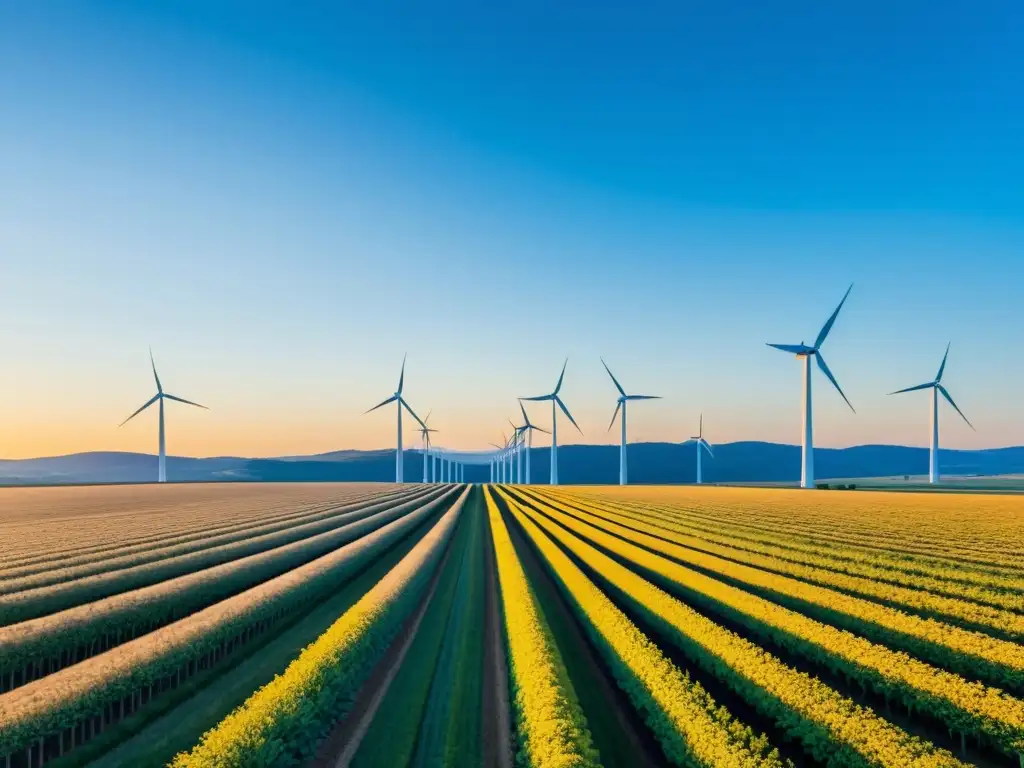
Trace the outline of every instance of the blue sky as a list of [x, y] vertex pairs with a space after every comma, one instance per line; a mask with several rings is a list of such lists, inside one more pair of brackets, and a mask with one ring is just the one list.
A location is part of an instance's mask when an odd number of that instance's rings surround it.
[[590, 442], [606, 442], [615, 393], [597, 358], [602, 354], [627, 388], [666, 397], [631, 411], [631, 440], [681, 440], [703, 410], [711, 440], [799, 440], [800, 366], [763, 343], [811, 341], [850, 281], [856, 286], [824, 350], [858, 414], [816, 377], [816, 437], [819, 445], [927, 442], [927, 394], [887, 398], [885, 392], [932, 378], [947, 340], [954, 343], [945, 380], [977, 434], [943, 410], [943, 445], [981, 447], [1024, 443], [1024, 410], [1018, 402], [1024, 273], [1024, 9], [1007, 3], [844, 3], [592, 4], [521, 3], [499, 11], [480, 3], [281, 5], [276, 3], [21, 3], [0, 8], [0, 255], [0, 314], [6, 355], [0, 383], [0, 457], [100, 449], [154, 450], [155, 419], [113, 427], [152, 394], [146, 349], [152, 343], [167, 390], [212, 406], [209, 413], [175, 407], [169, 414], [169, 449], [174, 453], [267, 455], [393, 445], [393, 417], [360, 413], [393, 391], [402, 354], [408, 351], [407, 395], [455, 448], [484, 447], [516, 411], [515, 397], [548, 391], [568, 354], [565, 399]]

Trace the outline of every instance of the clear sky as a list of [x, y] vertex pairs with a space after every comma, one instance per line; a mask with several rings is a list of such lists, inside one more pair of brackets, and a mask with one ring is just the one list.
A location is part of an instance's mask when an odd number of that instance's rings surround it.
[[[691, 434], [701, 410], [712, 442], [752, 439], [799, 442], [801, 373], [797, 362], [763, 343], [811, 341], [851, 281], [856, 285], [824, 349], [857, 414], [815, 373], [817, 444], [927, 443], [928, 394], [884, 394], [934, 377], [946, 342], [953, 341], [945, 382], [978, 433], [943, 407], [943, 444], [949, 448], [1024, 444], [1024, 85], [1024, 7], [1018, 2], [891, 2], [545, 3], [453, 3], [15, 2], [0, 8], [0, 458], [92, 450], [156, 450], [156, 413], [115, 426], [154, 392], [146, 350], [152, 344], [166, 390], [211, 406], [210, 412], [169, 404], [168, 447], [174, 454], [263, 456], [394, 445], [394, 411], [362, 412], [394, 391], [403, 352], [409, 352], [405, 394], [449, 447], [484, 448], [516, 412], [515, 397], [549, 392], [566, 355], [570, 358], [563, 394], [586, 436], [560, 431], [564, 441], [607, 442], [615, 391], [597, 359], [602, 354], [628, 390], [666, 397], [632, 409], [630, 440], [680, 440]], [[537, 404], [535, 421], [547, 426], [551, 413]]]

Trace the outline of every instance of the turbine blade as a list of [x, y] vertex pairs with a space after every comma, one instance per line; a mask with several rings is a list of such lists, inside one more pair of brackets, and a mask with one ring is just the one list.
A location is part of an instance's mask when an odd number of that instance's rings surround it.
[[608, 374], [611, 378], [620, 395], [627, 396], [624, 390], [620, 384], [614, 376], [605, 362], [601, 357], [602, 366], [603, 365]]
[[660, 396], [634, 395], [628, 395], [624, 397], [627, 400], [642, 400], [659, 399], [663, 398]]
[[555, 396], [554, 399], [566, 416], [577, 430], [579, 431], [582, 436], [583, 432], [575, 421], [565, 405], [559, 397]]
[[163, 396], [167, 399], [209, 410], [207, 406], [175, 396], [163, 392]]
[[804, 354], [808, 351], [804, 345], [795, 345], [781, 344], [767, 343], [767, 346], [786, 352], [793, 354]]
[[823, 326], [816, 339], [814, 345], [815, 349], [819, 348], [824, 342], [832, 327], [841, 309], [852, 289], [853, 284], [851, 284], [838, 306]]
[[549, 394], [547, 395], [538, 396], [532, 397], [524, 397], [518, 399], [525, 401], [548, 401], [556, 398], [555, 394]]
[[815, 356], [816, 357], [818, 366], [831, 382], [843, 398], [852, 411], [857, 413], [842, 390], [819, 351]]
[[528, 427], [532, 426], [527, 414], [523, 405], [522, 400], [519, 401], [524, 421], [524, 424]]
[[701, 438], [699, 442], [707, 451], [711, 458], [714, 458], [714, 455], [710, 445], [707, 441]]
[[618, 400], [614, 411], [612, 416], [608, 427], [608, 431], [610, 431], [619, 413], [619, 411], [622, 405], [622, 401]]
[[401, 368], [400, 379], [397, 392], [400, 396], [403, 390], [404, 382], [404, 370], [406, 362], [407, 352], [403, 357], [402, 367]]
[[889, 393], [891, 395], [903, 393], [925, 389], [931, 388], [935, 386], [935, 382], [930, 382], [918, 385], [906, 388]]
[[551, 432], [542, 428], [536, 426], [531, 424], [528, 429], [530, 429], [541, 432], [545, 434], [551, 434]]
[[560, 390], [563, 381], [567, 363], [568, 358], [566, 358], [562, 370], [555, 388], [552, 395], [556, 395]]
[[951, 342], [948, 344], [937, 375], [935, 379], [936, 383], [940, 382], [945, 368], [948, 356], [950, 346]]
[[424, 425], [428, 423], [429, 419], [432, 414], [432, 409], [431, 409], [426, 416], [423, 421]]
[[369, 413], [386, 405], [396, 400], [398, 396], [392, 396], [370, 409], [365, 412], [364, 411], [364, 415]]
[[958, 407], [944, 386], [938, 383], [937, 387], [938, 389], [950, 404], [971, 428], [976, 431], [972, 424]]
[[403, 398], [399, 397], [398, 399], [400, 404], [399, 407], [404, 406], [407, 410], [420, 425], [422, 427], [426, 427], [425, 423], [423, 422]]
[[139, 414], [162, 397], [162, 393], [158, 392], [157, 394], [121, 423], [118, 427], [122, 426]]
[[702, 437], [702, 412], [699, 417], [699, 426], [698, 437]]
[[158, 393], [163, 393], [162, 386], [155, 367], [155, 363], [151, 347], [150, 347], [149, 351], [151, 360], [151, 365], [155, 380], [157, 388]]

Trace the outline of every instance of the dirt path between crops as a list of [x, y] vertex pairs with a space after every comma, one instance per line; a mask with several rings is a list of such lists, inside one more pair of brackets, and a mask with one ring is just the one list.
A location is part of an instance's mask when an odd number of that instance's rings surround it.
[[442, 573], [448, 561], [458, 533], [457, 527], [452, 533], [443, 556], [437, 565], [419, 605], [406, 621], [383, 656], [362, 686], [349, 713], [339, 721], [318, 749], [315, 757], [307, 764], [309, 768], [347, 768], [353, 759], [375, 716], [413, 641], [436, 591]]
[[482, 708], [483, 726], [482, 733], [484, 741], [483, 749], [484, 765], [500, 768], [513, 768], [512, 736], [507, 666], [503, 637], [496, 561], [489, 519], [481, 503], [480, 514], [485, 515], [485, 557], [486, 567], [485, 598], [485, 655], [484, 659]]

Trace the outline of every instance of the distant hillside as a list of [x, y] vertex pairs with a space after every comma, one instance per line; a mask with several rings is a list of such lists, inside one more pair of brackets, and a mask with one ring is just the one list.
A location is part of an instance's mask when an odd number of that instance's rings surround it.
[[[388, 481], [394, 478], [394, 452], [345, 450], [322, 454], [269, 459], [168, 457], [168, 477], [173, 481]], [[0, 460], [0, 485], [39, 484], [150, 482], [156, 477], [157, 459], [154, 455], [118, 452], [95, 452], [25, 460]], [[706, 482], [792, 482], [799, 479], [800, 450], [799, 446], [759, 442], [738, 442], [714, 446], [715, 458], [704, 460], [704, 477]], [[928, 450], [923, 448], [877, 445], [835, 449], [816, 449], [816, 474], [821, 478], [854, 478], [924, 474], [927, 470]], [[640, 443], [628, 446], [631, 483], [691, 483], [695, 478], [694, 446], [664, 443]], [[618, 446], [569, 445], [558, 449], [560, 479], [566, 484], [618, 482]], [[1024, 446], [976, 451], [940, 451], [940, 466], [944, 473], [962, 475], [996, 475], [1024, 473]], [[532, 479], [540, 484], [549, 481], [549, 448], [532, 449]], [[422, 453], [406, 451], [406, 476], [411, 482], [422, 478]], [[467, 481], [487, 481], [487, 467], [469, 467]]]

